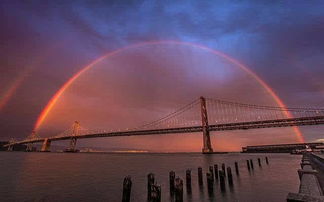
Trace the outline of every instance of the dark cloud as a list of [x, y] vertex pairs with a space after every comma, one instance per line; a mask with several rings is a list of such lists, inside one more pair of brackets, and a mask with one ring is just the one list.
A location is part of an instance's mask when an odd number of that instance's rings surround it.
[[[324, 95], [324, 88], [322, 80], [324, 74], [323, 61], [324, 43], [322, 39], [324, 32], [324, 3], [320, 1], [284, 1], [280, 2], [260, 1], [251, 1], [247, 2], [237, 1], [226, 2], [222, 1], [187, 1], [183, 2], [165, 1], [15, 1], [0, 1], [0, 100], [17, 79], [24, 77], [22, 84], [15, 92], [5, 107], [0, 112], [0, 134], [4, 137], [10, 136], [23, 137], [31, 130], [39, 113], [59, 87], [75, 73], [91, 61], [112, 50], [139, 42], [159, 40], [175, 40], [199, 43], [227, 53], [247, 65], [267, 82], [289, 106], [321, 106]], [[176, 69], [178, 61], [170, 56], [158, 61], [151, 57], [145, 57], [136, 49], [127, 60], [136, 61], [134, 65], [146, 65], [140, 69], [127, 68], [129, 82], [126, 84], [115, 82], [116, 77], [111, 77], [112, 83], [125, 93], [118, 96], [124, 97], [127, 93], [131, 95], [134, 106], [139, 107], [143, 104], [153, 104], [152, 100], [162, 100], [158, 103], [168, 109], [186, 102], [191, 97], [215, 91], [215, 96], [249, 102], [269, 103], [266, 97], [251, 101], [251, 91], [243, 90], [252, 87], [245, 76], [229, 73], [214, 80], [202, 79], [210, 74], [210, 66], [203, 64], [200, 77], [183, 80], [180, 86], [172, 86], [172, 79], [179, 81], [183, 78], [171, 76], [184, 74], [187, 70]], [[89, 80], [79, 87], [85, 91], [75, 91], [74, 96], [79, 98], [86, 97], [84, 104], [97, 103], [96, 94], [90, 97]], [[181, 64], [190, 66], [188, 58], [198, 58], [197, 54], [205, 55], [194, 51], [192, 53], [184, 52], [187, 56], [179, 54], [182, 50], [175, 50], [174, 55], [179, 58]], [[310, 134], [308, 140], [318, 139], [321, 135], [320, 131], [310, 128], [303, 131]], [[162, 101], [177, 103], [173, 106], [163, 105]], [[98, 82], [108, 77], [96, 75]], [[137, 94], [133, 93], [134, 89], [144, 89]], [[226, 69], [226, 63], [220, 63], [221, 69]], [[147, 71], [147, 67], [154, 67], [156, 71]], [[163, 96], [172, 97], [171, 100], [166, 101]], [[185, 88], [185, 84], [198, 87]], [[164, 87], [168, 92], [159, 93]], [[175, 69], [164, 68], [167, 64]], [[151, 105], [151, 110], [158, 106]], [[126, 59], [123, 66], [127, 66]], [[166, 79], [159, 80], [160, 76]], [[163, 52], [159, 58], [163, 58]], [[120, 60], [118, 66], [122, 66]], [[220, 71], [217, 75], [224, 73]]]

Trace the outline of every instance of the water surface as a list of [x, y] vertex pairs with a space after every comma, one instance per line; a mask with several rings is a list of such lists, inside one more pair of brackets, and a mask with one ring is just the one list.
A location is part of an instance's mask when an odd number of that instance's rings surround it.
[[[285, 154], [242, 154], [236, 153], [226, 154], [203, 155], [198, 153], [156, 154], [115, 154], [75, 153], [36, 153], [14, 152], [0, 152], [0, 201], [107, 201], [112, 202], [121, 200], [123, 178], [127, 175], [131, 175], [133, 183], [131, 197], [134, 202], [146, 202], [146, 175], [151, 172], [155, 174], [155, 179], [162, 188], [162, 201], [170, 201], [169, 186], [169, 171], [174, 170], [178, 176], [184, 179], [184, 201], [237, 201], [248, 202], [252, 201], [273, 202], [285, 201], [288, 192], [297, 192], [299, 186], [298, 171], [301, 156]], [[234, 184], [231, 188], [226, 181], [226, 192], [221, 192], [219, 184], [215, 181], [213, 197], [208, 193], [205, 173], [210, 165], [218, 164], [220, 168], [221, 162], [232, 167]], [[192, 169], [192, 193], [187, 195], [185, 183], [185, 169]], [[201, 189], [198, 185], [197, 169], [200, 165], [204, 170], [204, 185]], [[247, 170], [246, 159], [254, 159], [254, 168], [251, 172]], [[234, 165], [235, 160], [239, 163], [240, 174], [236, 176]], [[262, 158], [262, 167], [258, 167], [257, 158]], [[265, 164], [264, 156], [269, 157], [269, 165]]]

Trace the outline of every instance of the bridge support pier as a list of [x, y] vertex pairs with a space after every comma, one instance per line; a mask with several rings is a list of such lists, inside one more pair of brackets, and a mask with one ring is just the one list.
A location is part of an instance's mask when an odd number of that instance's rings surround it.
[[33, 151], [33, 144], [32, 143], [28, 143], [26, 148], [26, 152], [30, 152]]
[[41, 152], [50, 152], [50, 148], [51, 142], [48, 138], [45, 138], [41, 149]]
[[9, 145], [7, 151], [13, 151], [13, 145]]
[[72, 137], [70, 141], [70, 145], [68, 150], [65, 150], [69, 152], [73, 152], [77, 151], [76, 148], [77, 138], [73, 137]]
[[72, 131], [70, 143], [69, 148], [64, 151], [67, 152], [77, 152], [80, 151], [76, 149], [77, 137], [79, 135], [80, 123], [77, 121], [75, 121], [72, 127]]
[[206, 105], [206, 101], [204, 97], [200, 97], [201, 107], [202, 126], [203, 134], [203, 144], [202, 153], [204, 154], [213, 153], [213, 150], [211, 144], [209, 130], [208, 121], [208, 117]]

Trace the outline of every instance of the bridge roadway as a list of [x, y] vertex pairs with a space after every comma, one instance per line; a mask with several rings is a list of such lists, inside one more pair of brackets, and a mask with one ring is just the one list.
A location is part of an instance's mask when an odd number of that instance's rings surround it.
[[[290, 118], [286, 119], [268, 120], [263, 121], [243, 122], [209, 125], [208, 128], [209, 131], [217, 131], [238, 130], [242, 130], [262, 128], [287, 127], [295, 126], [312, 125], [317, 125], [324, 124], [324, 116], [312, 116], [314, 117]], [[57, 136], [48, 138], [49, 141], [68, 140], [72, 138], [82, 139], [86, 138], [109, 137], [125, 136], [148, 135], [170, 134], [179, 133], [187, 133], [202, 132], [202, 126], [191, 126], [189, 127], [168, 128], [162, 129], [133, 130], [132, 132], [131, 130], [115, 132], [108, 132], [87, 134], [75, 136]], [[36, 138], [38, 139], [33, 139], [14, 142], [15, 143], [4, 145], [9, 146], [13, 145], [33, 143], [39, 142], [43, 142], [46, 138]]]

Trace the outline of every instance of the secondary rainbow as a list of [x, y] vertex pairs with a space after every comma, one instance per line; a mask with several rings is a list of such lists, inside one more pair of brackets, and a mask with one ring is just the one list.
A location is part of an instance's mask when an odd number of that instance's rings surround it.
[[[189, 46], [205, 50], [225, 59], [231, 63], [237, 66], [243, 70], [255, 79], [272, 97], [277, 104], [282, 108], [286, 108], [285, 104], [268, 84], [260, 78], [257, 74], [252, 71], [245, 65], [235, 59], [231, 57], [226, 54], [214, 49], [198, 44], [190, 42], [175, 41], [167, 40], [161, 41], [151, 41], [139, 43], [127, 46], [108, 53], [100, 57], [93, 61], [71, 77], [54, 95], [50, 100], [39, 116], [35, 124], [34, 130], [38, 129], [46, 118], [53, 107], [57, 101], [67, 88], [81, 75], [91, 68], [96, 64], [107, 58], [111, 57], [126, 50], [134, 48], [138, 48], [150, 45], [164, 45], [168, 44]], [[305, 142], [302, 134], [298, 127], [293, 127], [299, 142]], [[290, 118], [293, 116], [288, 112], [284, 112], [287, 117]]]

